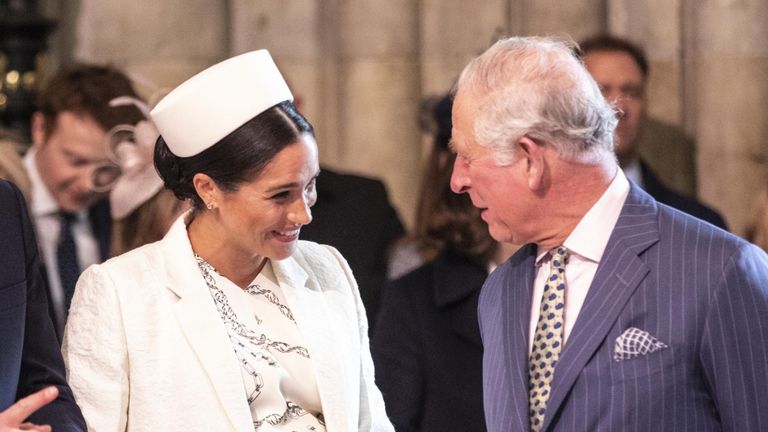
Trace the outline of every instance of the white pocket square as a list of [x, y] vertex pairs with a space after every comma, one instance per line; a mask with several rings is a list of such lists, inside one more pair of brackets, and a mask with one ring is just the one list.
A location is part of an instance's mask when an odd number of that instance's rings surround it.
[[620, 336], [616, 338], [613, 358], [616, 362], [630, 359], [649, 354], [662, 349], [668, 348], [668, 346], [645, 331], [634, 327], [629, 327]]

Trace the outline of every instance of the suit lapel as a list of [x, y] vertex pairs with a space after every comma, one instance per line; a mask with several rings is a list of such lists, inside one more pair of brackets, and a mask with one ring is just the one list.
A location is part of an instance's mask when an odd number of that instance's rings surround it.
[[167, 288], [176, 294], [179, 298], [173, 309], [175, 317], [180, 325], [187, 340], [209, 377], [219, 399], [233, 425], [234, 429], [243, 432], [252, 430], [252, 419], [244, 392], [240, 368], [224, 326], [195, 260], [194, 255], [187, 237], [186, 226], [182, 218], [178, 219], [162, 242], [162, 257], [157, 257], [165, 262]]
[[612, 234], [571, 334], [563, 349], [555, 373], [551, 397], [548, 403], [543, 430], [547, 429], [585, 365], [599, 348], [627, 302], [650, 270], [639, 256], [649, 247], [657, 242], [659, 237], [656, 204], [651, 197], [633, 184]]
[[338, 333], [332, 330], [335, 326], [329, 324], [338, 320], [331, 312], [340, 313], [346, 309], [342, 306], [335, 306], [319, 287], [317, 279], [311, 278], [297, 260], [299, 253], [294, 253], [293, 257], [284, 260], [272, 262], [272, 267], [284, 295], [293, 313], [300, 332], [309, 351], [315, 370], [315, 374], [324, 417], [328, 430], [343, 429], [347, 428], [346, 416], [349, 409], [343, 395], [350, 393], [350, 388], [344, 388], [343, 376], [350, 371], [343, 365], [344, 356], [340, 356], [338, 347], [352, 342], [344, 340], [339, 340]]
[[[515, 387], [510, 388], [507, 397], [511, 398], [514, 408], [515, 418], [519, 423], [517, 428], [509, 428], [516, 430], [528, 430], [528, 353], [531, 298], [535, 273], [536, 246], [531, 244], [524, 247], [496, 271], [501, 271], [500, 280], [502, 293], [503, 329], [504, 340], [506, 356], [505, 360], [509, 367], [504, 369], [510, 374], [506, 381]], [[499, 341], [483, 341], [487, 343], [496, 343]], [[503, 425], [504, 429], [510, 425]]]

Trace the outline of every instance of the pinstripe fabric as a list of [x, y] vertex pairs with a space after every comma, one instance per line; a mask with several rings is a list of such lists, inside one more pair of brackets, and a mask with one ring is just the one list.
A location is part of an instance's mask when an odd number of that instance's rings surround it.
[[[768, 431], [768, 257], [757, 248], [732, 235], [661, 204], [633, 185], [584, 303], [556, 369], [543, 431]], [[491, 275], [483, 287], [479, 307], [479, 321], [484, 344], [484, 400], [488, 431], [527, 431], [527, 353], [532, 283], [536, 248], [529, 244]], [[630, 326], [646, 332], [669, 347], [621, 362], [613, 359], [615, 340]]]

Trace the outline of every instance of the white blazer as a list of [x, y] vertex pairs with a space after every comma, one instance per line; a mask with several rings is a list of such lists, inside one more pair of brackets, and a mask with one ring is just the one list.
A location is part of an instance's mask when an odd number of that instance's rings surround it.
[[[254, 428], [244, 391], [239, 364], [217, 310], [199, 270], [181, 217], [174, 224], [165, 238], [87, 269], [79, 279], [71, 306], [62, 349], [67, 369], [67, 377], [85, 417], [90, 431], [227, 431], [252, 432]], [[271, 264], [315, 365], [318, 389], [328, 432], [345, 431], [394, 431], [385, 413], [383, 398], [374, 383], [374, 371], [369, 349], [366, 318], [355, 280], [344, 258], [332, 247], [300, 241], [297, 250], [290, 258]]]

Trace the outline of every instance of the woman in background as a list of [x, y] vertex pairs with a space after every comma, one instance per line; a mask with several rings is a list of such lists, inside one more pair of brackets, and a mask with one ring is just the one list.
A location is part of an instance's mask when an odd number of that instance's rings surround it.
[[423, 259], [428, 261], [385, 287], [372, 344], [372, 352], [377, 372], [376, 380], [383, 394], [389, 415], [398, 432], [451, 430], [468, 432], [485, 430], [482, 402], [482, 347], [476, 313], [480, 289], [490, 269], [514, 251], [502, 247], [491, 238], [477, 208], [473, 207], [467, 194], [457, 195], [450, 190], [450, 177], [455, 156], [449, 151], [451, 124], [450, 120], [452, 100], [446, 96], [433, 109], [437, 128], [420, 195], [417, 228], [409, 243], [402, 245], [396, 262], [407, 268], [406, 257], [417, 263]]
[[87, 269], [80, 278], [71, 307], [63, 348], [71, 385], [91, 431], [392, 431], [375, 381], [368, 345], [366, 316], [350, 268], [334, 248], [298, 240], [301, 227], [312, 220], [310, 209], [316, 199], [315, 180], [320, 170], [312, 127], [293, 105], [291, 93], [265, 49], [232, 58], [201, 72], [172, 91], [152, 110], [152, 118], [161, 134], [155, 148], [155, 164], [165, 184], [180, 199], [190, 199], [194, 209], [177, 220], [163, 239]]
[[110, 106], [134, 105], [145, 115], [145, 119], [134, 125], [119, 125], [108, 131], [106, 143], [112, 164], [105, 165], [95, 170], [92, 176], [95, 190], [109, 190], [109, 197], [113, 221], [112, 236], [112, 256], [116, 256], [146, 244], [161, 240], [178, 216], [189, 208], [189, 200], [178, 200], [172, 191], [163, 188], [163, 182], [154, 166], [154, 149], [159, 133], [150, 119], [149, 109], [143, 102], [131, 97], [125, 96], [110, 101]]

